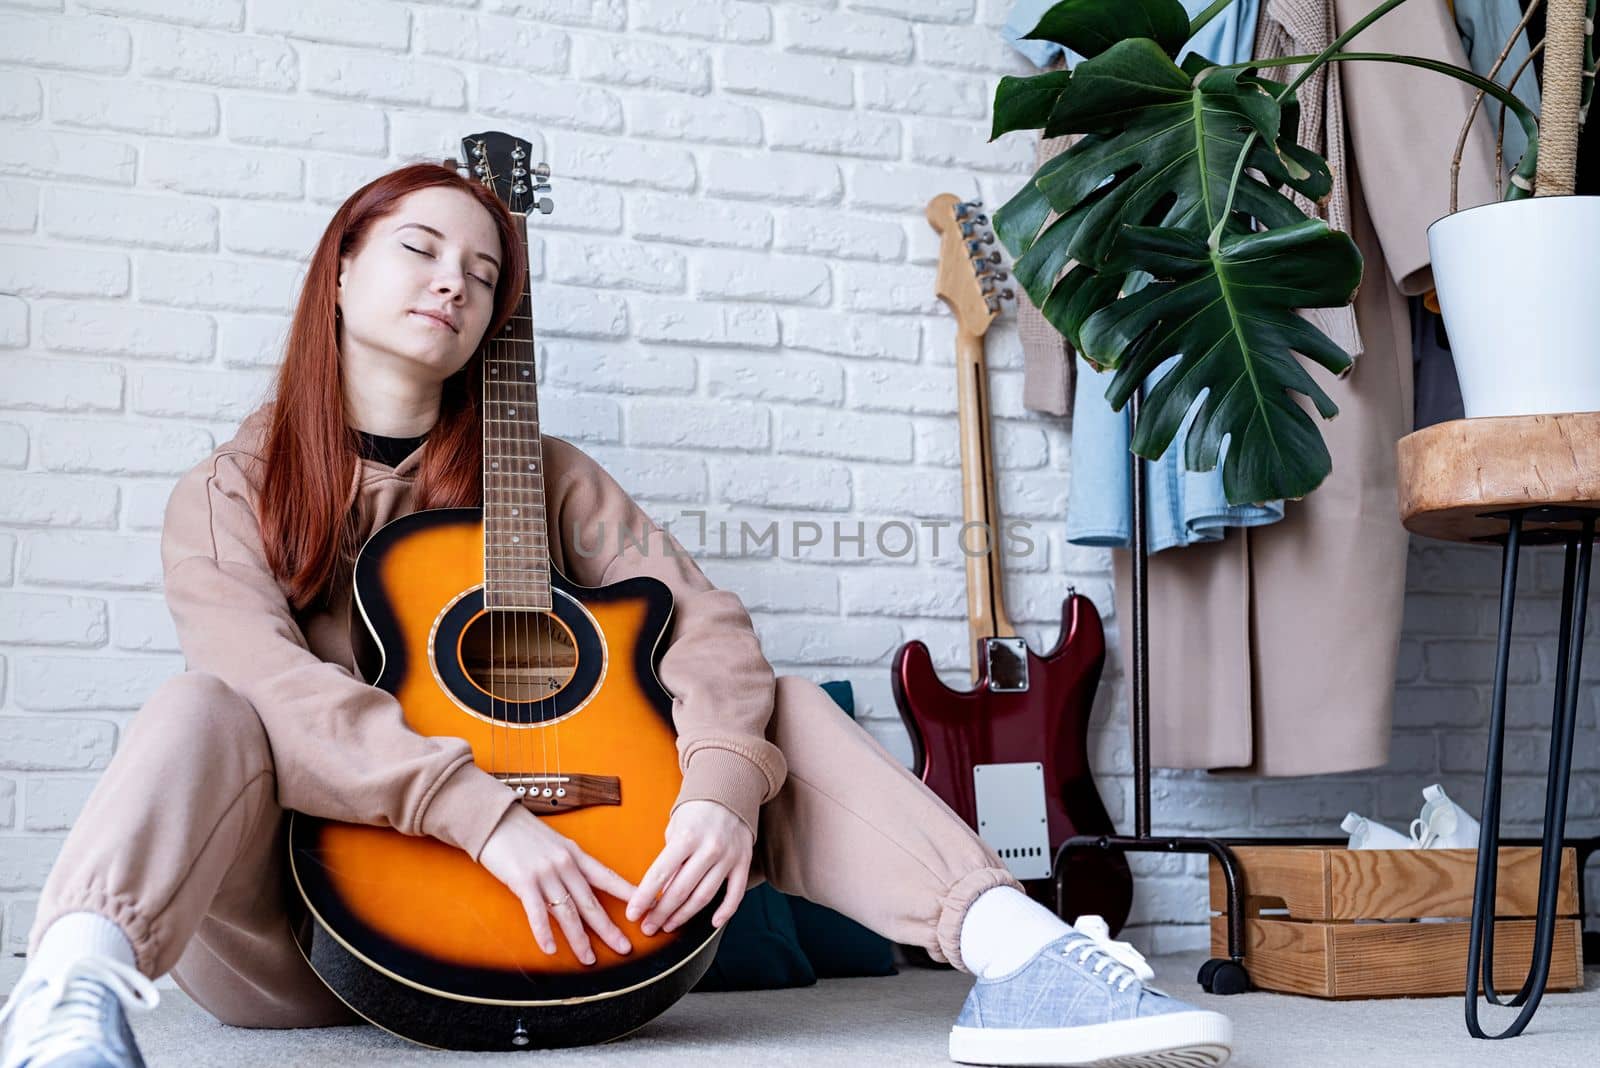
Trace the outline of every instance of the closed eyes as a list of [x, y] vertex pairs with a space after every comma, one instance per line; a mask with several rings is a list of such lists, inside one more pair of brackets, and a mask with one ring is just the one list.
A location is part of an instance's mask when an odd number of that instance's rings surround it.
[[[402, 242], [402, 247], [431, 259], [434, 258], [431, 254], [425, 251], [406, 244]], [[495, 283], [475, 275], [469, 275], [471, 277], [492, 289], [494, 288]]]

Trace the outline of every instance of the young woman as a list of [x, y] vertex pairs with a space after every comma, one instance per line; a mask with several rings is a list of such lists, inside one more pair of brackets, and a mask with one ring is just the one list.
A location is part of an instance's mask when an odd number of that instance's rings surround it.
[[[527, 270], [511, 216], [489, 191], [436, 164], [412, 164], [367, 184], [337, 210], [312, 257], [272, 400], [175, 486], [161, 536], [166, 593], [189, 669], [161, 685], [137, 714], [67, 840], [39, 901], [27, 969], [5, 1008], [4, 1068], [142, 1064], [123, 1010], [155, 1006], [153, 978], [165, 974], [223, 1023], [251, 1027], [309, 1027], [360, 1022], [304, 963], [293, 934], [311, 920], [283, 879], [285, 811], [430, 835], [466, 851], [519, 897], [540, 946], [554, 953], [558, 935], [588, 964], [595, 938], [625, 954], [629, 937], [600, 909], [599, 894], [628, 901], [626, 916], [649, 934], [677, 927], [727, 887], [715, 924], [727, 922], [749, 884], [764, 878], [979, 976], [952, 1034], [952, 1056], [989, 1063], [1084, 1064], [1141, 1054], [1184, 1065], [1219, 1063], [1229, 1055], [1229, 1021], [1142, 987], [1149, 970], [1129, 948], [1072, 928], [1024, 896], [995, 853], [809, 680], [773, 674], [738, 596], [714, 588], [690, 559], [592, 459], [561, 439], [544, 439], [552, 564], [584, 586], [650, 573], [674, 594], [674, 633], [656, 671], [672, 696], [683, 781], [659, 855], [636, 885], [594, 860], [474, 763], [466, 741], [412, 732], [395, 698], [358, 677], [349, 638], [354, 553], [371, 530], [415, 509], [481, 504], [480, 343], [504, 324], [519, 299]], [[595, 529], [631, 532], [590, 552], [561, 552], [561, 538]]]

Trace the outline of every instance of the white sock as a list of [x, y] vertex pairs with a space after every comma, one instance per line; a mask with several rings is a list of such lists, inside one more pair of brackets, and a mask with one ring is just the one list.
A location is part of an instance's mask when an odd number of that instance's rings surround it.
[[995, 886], [975, 898], [964, 917], [960, 933], [960, 951], [967, 969], [979, 977], [994, 978], [1010, 973], [1024, 964], [1044, 947], [1071, 932], [1073, 928], [1049, 910], [1012, 886]]
[[119, 926], [98, 913], [83, 911], [64, 914], [47, 928], [36, 951], [29, 956], [26, 972], [35, 978], [49, 978], [63, 974], [70, 963], [85, 956], [106, 957], [133, 967], [135, 960], [132, 944]]

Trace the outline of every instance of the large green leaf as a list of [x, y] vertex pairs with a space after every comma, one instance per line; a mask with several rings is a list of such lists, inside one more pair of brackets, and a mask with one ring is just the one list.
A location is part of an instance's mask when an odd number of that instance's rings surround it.
[[[1227, 440], [1223, 487], [1232, 503], [1305, 495], [1325, 477], [1332, 464], [1304, 398], [1325, 418], [1338, 411], [1295, 354], [1341, 374], [1351, 361], [1329, 338], [1295, 314], [1296, 308], [1347, 305], [1361, 277], [1361, 256], [1348, 237], [1304, 216], [1283, 188], [1320, 202], [1332, 187], [1326, 161], [1295, 143], [1300, 115], [1292, 90], [1239, 69], [1221, 68], [1193, 53], [1180, 66], [1171, 61], [1193, 32], [1175, 0], [1064, 0], [1049, 9], [1028, 37], [1059, 42], [1088, 58], [1068, 72], [1003, 80], [996, 94], [994, 134], [1037, 128], [1047, 137], [1080, 134], [1074, 145], [1048, 163], [994, 216], [996, 234], [1014, 256], [1016, 277], [1036, 306], [1089, 360], [1117, 371], [1106, 397], [1118, 409], [1160, 365], [1177, 356], [1177, 366], [1151, 389], [1133, 444], [1134, 451], [1152, 459], [1166, 451], [1191, 410], [1195, 417], [1185, 440], [1185, 463], [1191, 470], [1211, 470]], [[1365, 60], [1412, 65], [1460, 79], [1508, 106], [1526, 129], [1530, 142], [1506, 198], [1525, 196], [1535, 172], [1538, 130], [1533, 113], [1505, 88], [1446, 63], [1411, 56], [1341, 51], [1350, 38], [1404, 0], [1383, 0], [1315, 57], [1286, 57], [1310, 62], [1293, 84], [1323, 62]], [[1220, 0], [1196, 18], [1202, 24], [1223, 9]]]
[[[1044, 131], [1048, 137], [1071, 133], [1093, 134], [1040, 170], [1033, 183], [1054, 211], [1065, 217], [1094, 193], [1094, 203], [1073, 229], [1067, 256], [1099, 271], [1121, 227], [1132, 225], [1173, 226], [1204, 236], [1215, 230], [1227, 210], [1240, 158], [1312, 199], [1326, 195], [1331, 182], [1325, 165], [1310, 153], [1280, 154], [1285, 115], [1279, 101], [1260, 81], [1239, 71], [1211, 67], [1203, 57], [1193, 57], [1186, 72], [1149, 40], [1128, 40], [1079, 65], [1066, 91], [1059, 97]], [[1239, 175], [1230, 210], [1242, 216], [1222, 229], [1248, 230], [1250, 220], [1266, 228], [1296, 224], [1306, 217], [1287, 196], [1247, 171]]]
[[1338, 375], [1349, 369], [1350, 357], [1294, 311], [1298, 308], [1344, 306], [1360, 283], [1362, 261], [1352, 239], [1315, 219], [1271, 230], [1226, 237], [1215, 249], [1203, 239], [1173, 228], [1125, 227], [1106, 266], [1111, 272], [1145, 271], [1157, 281], [1093, 313], [1082, 327], [1080, 340], [1087, 355], [1118, 368], [1107, 395], [1114, 408], [1119, 408], [1155, 368], [1173, 356], [1182, 357], [1150, 390], [1131, 446], [1136, 453], [1153, 459], [1166, 451], [1195, 401], [1206, 392], [1185, 441], [1185, 466], [1198, 472], [1215, 468], [1224, 436], [1231, 438], [1223, 472], [1224, 492], [1231, 503], [1302, 497], [1321, 483], [1332, 464], [1316, 424], [1294, 396], [1306, 395], [1325, 419], [1338, 409], [1292, 353], [1298, 352]]
[[1061, 94], [1070, 82], [1071, 70], [1061, 70], [1025, 77], [1003, 76], [997, 88], [994, 105], [991, 141], [1007, 133], [1019, 130], [1042, 129]]
[[[1036, 27], [1023, 37], [1061, 44], [1084, 57], [1095, 57], [1121, 41], [1138, 38], [1151, 39], [1169, 55], [1175, 56], [1191, 36], [1190, 19], [1180, 0], [1062, 0], [1044, 13]], [[1026, 77], [1003, 76], [996, 90], [991, 140], [1014, 130], [1043, 128], [1055, 103], [1070, 81], [1071, 70], [1062, 70]]]
[[1176, 55], [1191, 35], [1190, 19], [1180, 0], [1063, 0], [1046, 11], [1034, 28], [1024, 38], [1059, 43], [1086, 58], [1098, 55], [1120, 41], [1132, 38], [1148, 38], [1157, 42], [1171, 55]]
[[[1166, 450], [1202, 390], [1210, 390], [1186, 438], [1185, 465], [1196, 471], [1215, 467], [1224, 437], [1231, 440], [1224, 468], [1224, 491], [1232, 503], [1305, 495], [1325, 477], [1330, 463], [1315, 423], [1290, 394], [1305, 394], [1326, 417], [1337, 410], [1293, 355], [1296, 350], [1338, 373], [1349, 358], [1293, 309], [1346, 304], [1359, 281], [1361, 258], [1348, 238], [1316, 223], [1309, 233], [1305, 215], [1282, 190], [1285, 186], [1315, 200], [1326, 196], [1332, 183], [1325, 161], [1296, 144], [1299, 104], [1282, 86], [1191, 54], [1180, 67], [1152, 40], [1121, 41], [1075, 68], [1070, 79], [1043, 86], [1015, 116], [1038, 120], [1047, 96], [1056, 98], [1043, 127], [1046, 135], [1081, 134], [1079, 141], [1045, 165], [994, 217], [997, 236], [1014, 255], [1014, 276], [1036, 306], [1093, 365], [1118, 369], [1107, 398], [1117, 409], [1159, 364], [1175, 354], [1186, 358], [1149, 393], [1133, 450], [1154, 459]], [[1204, 316], [1164, 321], [1208, 294]], [[1295, 281], [1283, 289], [1262, 290], [1257, 274]], [[1163, 281], [1135, 293], [1152, 276]]]

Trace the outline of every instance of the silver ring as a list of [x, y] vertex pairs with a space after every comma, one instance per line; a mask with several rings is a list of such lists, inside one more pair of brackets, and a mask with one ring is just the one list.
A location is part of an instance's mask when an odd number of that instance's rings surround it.
[[555, 902], [546, 902], [548, 908], [553, 909], [569, 903], [571, 900], [571, 894], [570, 894], [560, 900]]

